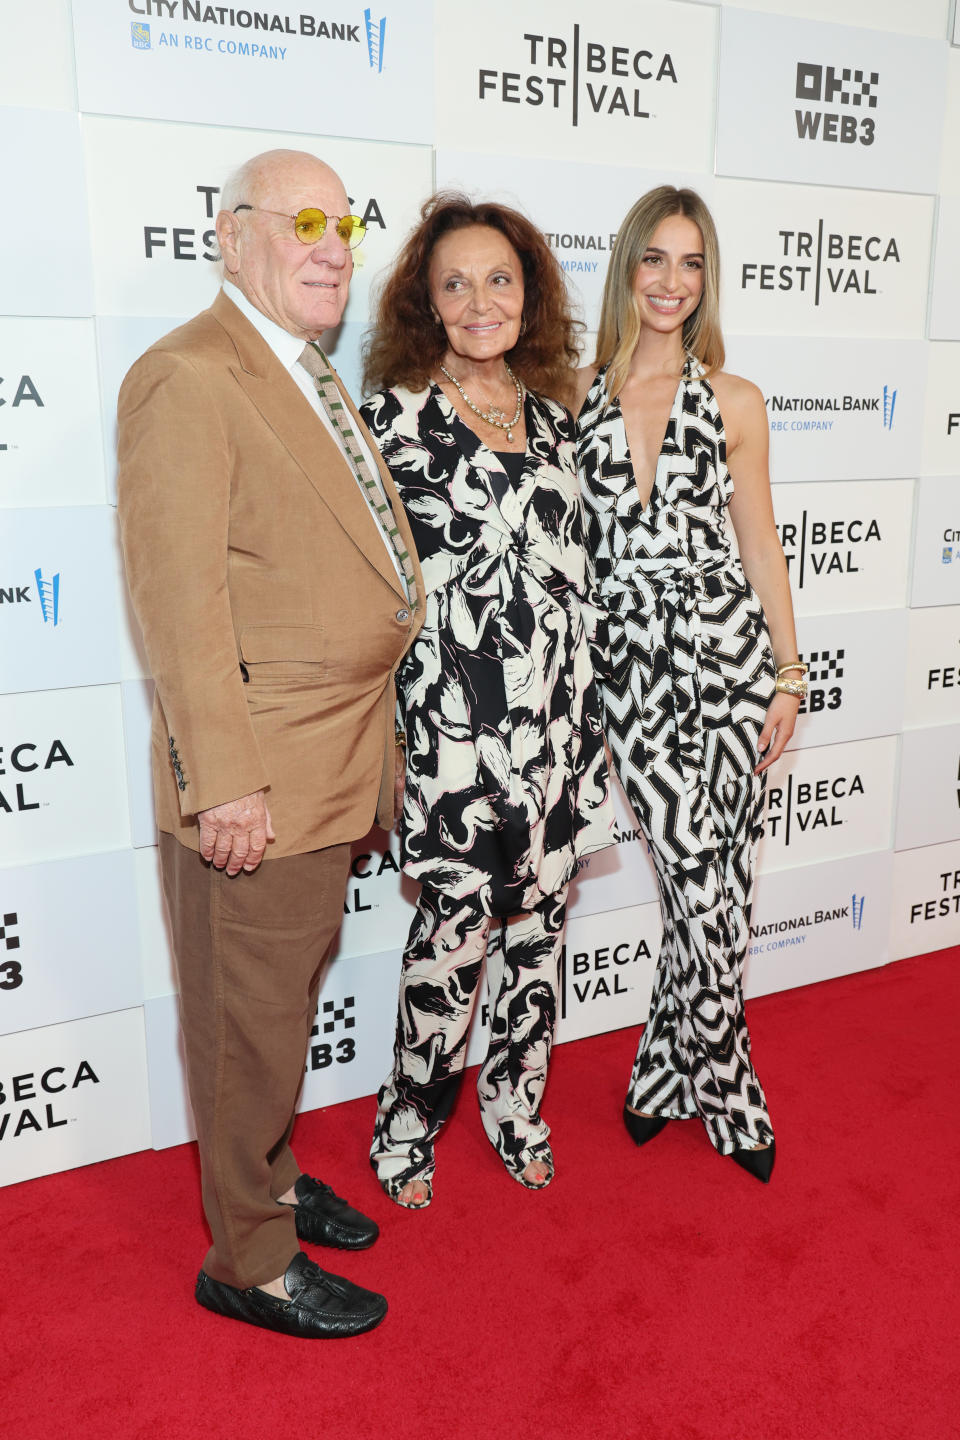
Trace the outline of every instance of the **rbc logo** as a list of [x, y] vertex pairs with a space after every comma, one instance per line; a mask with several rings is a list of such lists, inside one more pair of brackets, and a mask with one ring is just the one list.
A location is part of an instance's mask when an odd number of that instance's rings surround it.
[[150, 26], [141, 22], [131, 22], [131, 44], [133, 48], [141, 50], [151, 50], [151, 45]]
[[379, 73], [382, 72], [386, 20], [384, 16], [377, 20], [373, 20], [370, 8], [366, 8], [363, 13], [367, 42], [369, 66]]

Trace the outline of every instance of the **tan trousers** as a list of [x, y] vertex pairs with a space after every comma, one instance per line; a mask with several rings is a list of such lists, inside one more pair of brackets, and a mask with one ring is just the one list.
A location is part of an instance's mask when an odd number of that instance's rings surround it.
[[243, 1289], [281, 1276], [299, 1248], [292, 1211], [275, 1204], [301, 1172], [289, 1146], [324, 962], [342, 919], [350, 846], [344, 845], [263, 862], [256, 872], [228, 878], [166, 832], [159, 835], [163, 885], [172, 927], [189, 1089], [198, 1133], [203, 1203], [213, 1242], [202, 1267], [214, 1279]]

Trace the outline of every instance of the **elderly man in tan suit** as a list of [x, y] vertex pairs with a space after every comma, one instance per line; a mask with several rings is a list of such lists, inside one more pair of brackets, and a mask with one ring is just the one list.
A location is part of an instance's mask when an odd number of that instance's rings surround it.
[[322, 1270], [299, 1249], [298, 1239], [355, 1250], [374, 1243], [378, 1227], [297, 1165], [289, 1145], [323, 965], [340, 922], [352, 840], [395, 814], [394, 673], [422, 621], [422, 580], [405, 516], [389, 475], [344, 388], [312, 341], [341, 320], [363, 222], [353, 216], [339, 176], [312, 154], [274, 150], [247, 163], [225, 186], [217, 226], [226, 282], [211, 308], [158, 342], [128, 373], [119, 400], [119, 508], [129, 584], [157, 688], [152, 742], [163, 882], [173, 931], [190, 1093], [197, 1123], [204, 1207], [213, 1239], [195, 1293], [205, 1307], [263, 1327], [301, 1336], [357, 1334], [378, 1324], [387, 1309], [383, 1297]]

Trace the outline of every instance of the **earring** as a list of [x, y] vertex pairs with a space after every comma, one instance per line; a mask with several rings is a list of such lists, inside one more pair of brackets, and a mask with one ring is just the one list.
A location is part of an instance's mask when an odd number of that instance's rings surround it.
[[527, 326], [526, 316], [522, 314], [520, 327], [519, 332], [519, 336], [523, 336], [526, 332]]

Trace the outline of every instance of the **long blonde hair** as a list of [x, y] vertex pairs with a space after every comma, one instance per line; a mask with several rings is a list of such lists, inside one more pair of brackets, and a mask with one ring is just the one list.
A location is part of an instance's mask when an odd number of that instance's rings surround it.
[[683, 215], [699, 226], [703, 240], [704, 264], [702, 297], [696, 310], [683, 324], [683, 343], [709, 373], [723, 368], [725, 354], [719, 316], [720, 261], [716, 227], [707, 205], [695, 191], [664, 185], [648, 191], [631, 208], [618, 231], [605, 281], [594, 364], [599, 368], [608, 366], [605, 382], [608, 399], [614, 399], [626, 382], [631, 358], [641, 332], [641, 318], [634, 290], [637, 269], [660, 223], [673, 215]]

